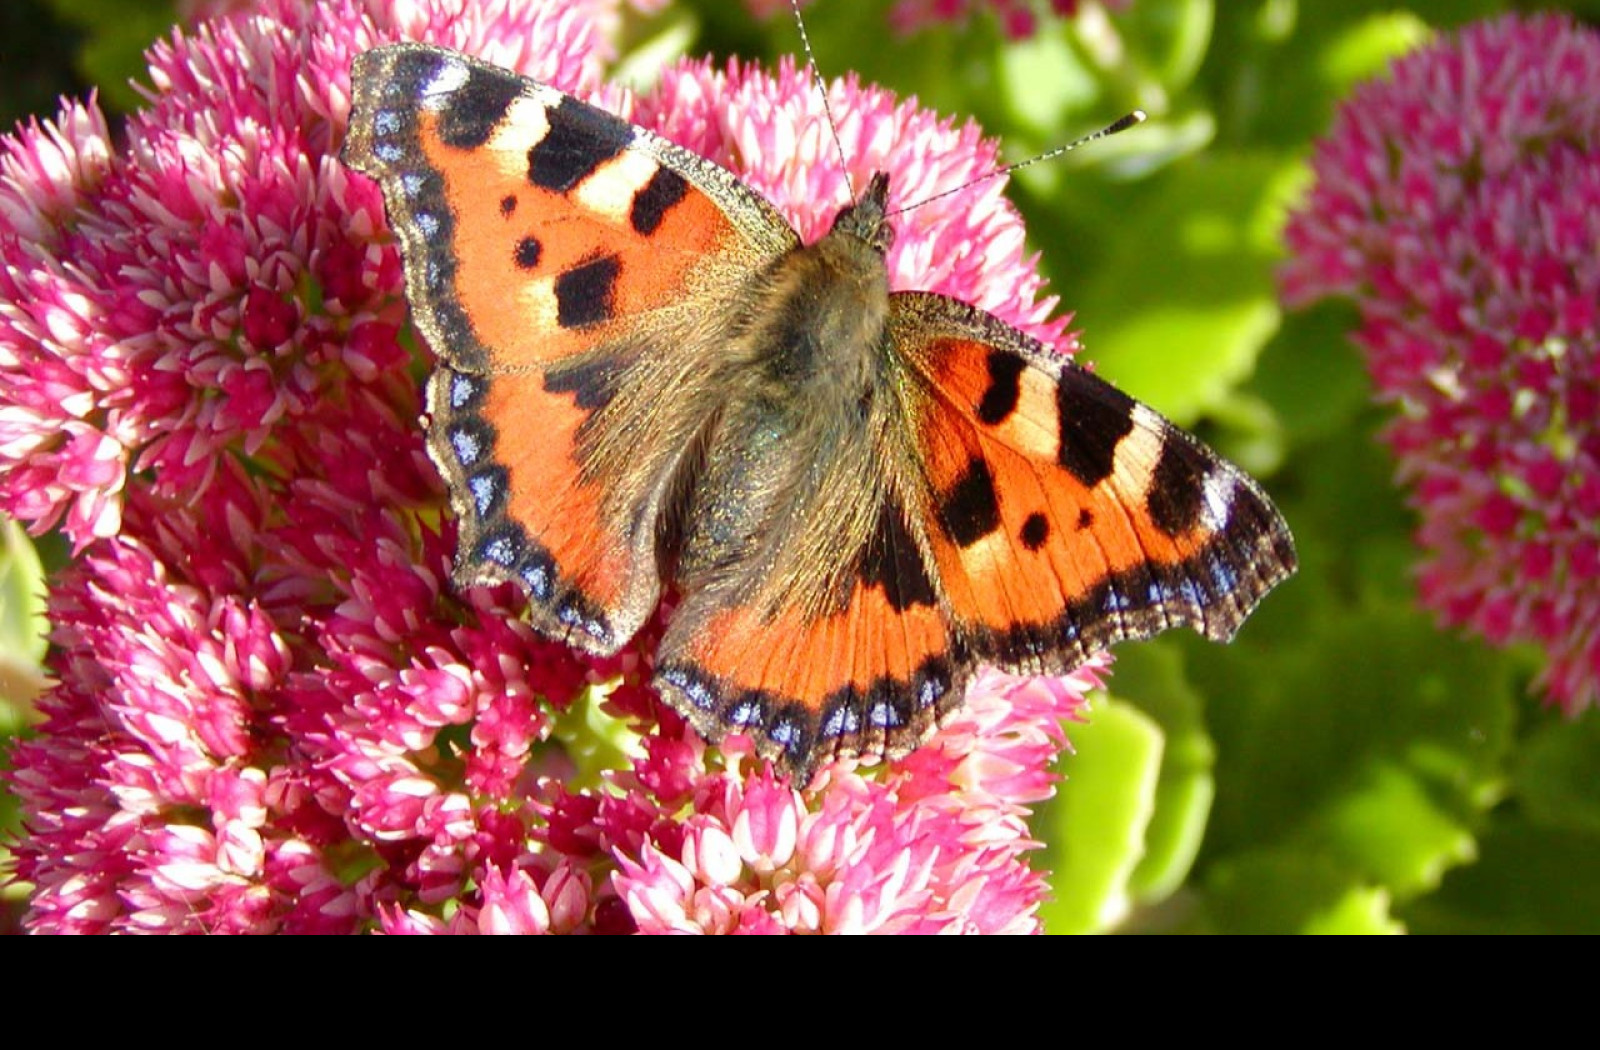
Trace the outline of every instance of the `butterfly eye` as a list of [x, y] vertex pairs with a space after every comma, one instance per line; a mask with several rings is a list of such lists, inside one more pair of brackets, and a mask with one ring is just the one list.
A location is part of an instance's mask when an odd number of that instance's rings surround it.
[[894, 231], [885, 218], [879, 222], [868, 241], [877, 252], [886, 255], [893, 245], [895, 237]]

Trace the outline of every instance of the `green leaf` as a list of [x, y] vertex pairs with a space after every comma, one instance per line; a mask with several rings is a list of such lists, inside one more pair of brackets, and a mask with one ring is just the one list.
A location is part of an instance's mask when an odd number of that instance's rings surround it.
[[1460, 815], [1429, 793], [1425, 779], [1399, 766], [1375, 762], [1361, 772], [1357, 781], [1331, 797], [1327, 806], [1306, 829], [1312, 848], [1324, 846], [1351, 866], [1402, 896], [1411, 896], [1437, 887], [1445, 871], [1476, 858], [1475, 840]]
[[1130, 909], [1130, 879], [1144, 851], [1145, 836], [1154, 808], [1164, 740], [1158, 725], [1132, 707], [1109, 698], [1095, 703], [1089, 724], [1071, 727], [1074, 752], [1061, 766], [1068, 779], [1052, 802], [1035, 819], [1051, 843], [1039, 863], [1052, 871], [1053, 898], [1040, 911], [1047, 932], [1061, 934], [1099, 933], [1121, 921]]
[[1218, 866], [1208, 881], [1204, 924], [1210, 931], [1237, 934], [1391, 934], [1404, 932], [1404, 927], [1390, 916], [1388, 896], [1383, 889], [1362, 883], [1336, 862], [1288, 852], [1262, 852]]
[[42, 567], [33, 545], [19, 524], [0, 515], [0, 733], [15, 731], [29, 718], [34, 699], [48, 682], [41, 664], [47, 648], [47, 625], [44, 602], [45, 586]]
[[[1296, 450], [1288, 472], [1272, 479], [1271, 488], [1297, 539], [1301, 556], [1301, 573], [1270, 600], [1270, 605], [1282, 604], [1284, 597], [1303, 606], [1295, 636], [1306, 641], [1306, 627], [1327, 621], [1330, 611], [1370, 607], [1409, 606], [1416, 600], [1410, 574], [1419, 554], [1412, 540], [1414, 521], [1395, 485], [1393, 459], [1376, 435], [1388, 412], [1368, 406], [1354, 422]], [[1278, 404], [1279, 416], [1291, 419], [1294, 409]]]
[[1035, 142], [1061, 135], [1063, 115], [1088, 111], [1103, 93], [1103, 88], [1065, 37], [1057, 33], [1040, 33], [1029, 39], [1015, 43], [999, 52], [999, 85], [1009, 121], [1013, 128], [1031, 136]]
[[643, 19], [626, 7], [624, 13], [631, 16], [624, 22], [625, 38], [619, 50], [618, 59], [607, 72], [607, 81], [626, 85], [638, 93], [647, 92], [656, 85], [665, 69], [691, 51], [701, 27], [700, 22], [693, 12], [681, 7], [669, 7], [657, 18]]
[[1388, 891], [1375, 887], [1352, 887], [1330, 907], [1307, 917], [1301, 932], [1308, 935], [1396, 935], [1406, 933], [1405, 925], [1390, 915], [1391, 900]]
[[[1214, 0], [1149, 0], [1131, 6], [1110, 21], [1120, 30], [1118, 44], [1132, 55], [1138, 66], [1164, 95], [1177, 95], [1188, 86], [1200, 68], [1212, 43], [1216, 13]], [[1084, 33], [1084, 26], [1074, 25], [1079, 34]]]
[[1402, 11], [1393, 11], [1367, 18], [1348, 27], [1346, 31], [1330, 41], [1324, 51], [1318, 71], [1335, 95], [1344, 95], [1361, 82], [1380, 75], [1398, 58], [1430, 40], [1434, 35], [1432, 29], [1414, 13]]
[[[16, 872], [16, 859], [13, 849], [23, 831], [19, 802], [12, 790], [8, 775], [13, 768], [7, 740], [0, 739], [0, 871], [11, 873]], [[7, 936], [23, 932], [21, 924], [33, 886], [14, 877], [0, 881], [0, 936]]]
[[1438, 892], [1414, 902], [1402, 911], [1408, 923], [1418, 933], [1543, 933], [1600, 934], [1600, 835], [1537, 825], [1514, 811], [1499, 813], [1479, 842], [1480, 858], [1476, 864], [1451, 872]]
[[[1380, 608], [1305, 624], [1306, 644], [1254, 663], [1255, 684], [1232, 671], [1210, 693], [1243, 701], [1209, 706], [1211, 726], [1219, 746], [1218, 797], [1206, 854], [1213, 859], [1264, 848], [1289, 846], [1337, 861], [1343, 867], [1402, 896], [1434, 887], [1443, 872], [1471, 857], [1472, 828], [1504, 791], [1504, 767], [1511, 740], [1516, 691], [1507, 661], [1484, 647], [1441, 634], [1420, 614], [1401, 608]], [[1192, 646], [1191, 665], [1203, 669], [1217, 658]]]
[[1283, 468], [1290, 451], [1286, 431], [1280, 418], [1269, 402], [1242, 388], [1233, 391], [1212, 409], [1209, 420], [1215, 424], [1216, 434], [1212, 436], [1213, 446], [1218, 452], [1251, 475], [1260, 478], [1269, 478]]
[[1154, 811], [1145, 834], [1145, 852], [1129, 881], [1129, 891], [1141, 908], [1155, 906], [1177, 891], [1188, 875], [1203, 840], [1215, 791], [1213, 772], [1216, 751], [1204, 723], [1204, 702], [1185, 677], [1181, 653], [1173, 646], [1148, 644], [1123, 647], [1118, 653], [1114, 680], [1119, 697], [1159, 724], [1164, 738]]
[[1577, 719], [1569, 721], [1552, 716], [1528, 737], [1519, 754], [1515, 779], [1517, 792], [1529, 820], [1545, 827], [1600, 836], [1600, 716], [1600, 712], [1590, 710]]
[[1291, 0], [1270, 0], [1264, 3], [1219, 5], [1215, 38], [1197, 82], [1214, 101], [1222, 141], [1304, 149], [1310, 138], [1328, 129], [1336, 106], [1348, 95], [1352, 82], [1382, 75], [1393, 59], [1429, 36], [1430, 29], [1486, 17], [1508, 6], [1499, 0], [1443, 0], [1405, 5], [1406, 12], [1386, 0], [1351, 0], [1339, 3], [1302, 3]]
[[1320, 438], [1351, 439], [1348, 428], [1358, 423], [1371, 402], [1371, 388], [1364, 361], [1349, 339], [1359, 325], [1354, 306], [1341, 301], [1325, 303], [1308, 309], [1290, 312], [1270, 345], [1262, 355], [1250, 388], [1268, 400], [1275, 408], [1292, 441], [1303, 442]]
[[23, 528], [14, 520], [0, 514], [0, 651], [18, 654], [35, 662], [43, 657], [47, 649], [43, 570], [33, 544]]

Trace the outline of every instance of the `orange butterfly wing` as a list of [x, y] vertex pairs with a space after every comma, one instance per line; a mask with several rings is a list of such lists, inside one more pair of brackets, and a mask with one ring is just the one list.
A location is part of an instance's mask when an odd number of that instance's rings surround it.
[[654, 533], [658, 505], [697, 420], [667, 411], [651, 416], [657, 461], [622, 463], [593, 418], [611, 404], [635, 368], [651, 369], [697, 310], [725, 300], [738, 281], [797, 242], [792, 231], [771, 207], [728, 172], [650, 133], [551, 88], [447, 50], [402, 43], [367, 52], [353, 66], [354, 108], [343, 158], [379, 181], [406, 263], [407, 294], [418, 326], [443, 363], [429, 384], [429, 449], [447, 479], [462, 528], [456, 573], [461, 584], [517, 580], [531, 593], [535, 625], [590, 652], [614, 653], [654, 610], [660, 592]]
[[922, 555], [896, 498], [885, 499], [868, 542], [847, 559], [847, 587], [833, 608], [820, 615], [788, 603], [769, 616], [753, 606], [691, 596], [678, 608], [660, 648], [656, 679], [664, 694], [713, 743], [729, 731], [753, 736], [759, 752], [784, 766], [803, 785], [818, 764], [834, 756], [905, 754], [922, 742], [961, 702], [967, 659], [932, 588]]
[[1265, 593], [1295, 570], [1295, 553], [1287, 527], [1269, 499], [1249, 477], [1147, 407], [982, 311], [940, 295], [908, 293], [892, 296], [891, 338], [918, 381], [916, 438], [924, 471], [925, 531], [953, 626], [974, 656], [1020, 672], [1063, 671], [1109, 644], [1187, 624], [1213, 640], [1228, 640]]

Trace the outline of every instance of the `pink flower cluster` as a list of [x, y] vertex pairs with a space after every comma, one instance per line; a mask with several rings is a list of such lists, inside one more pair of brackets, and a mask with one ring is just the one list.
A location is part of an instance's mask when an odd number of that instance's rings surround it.
[[1285, 291], [1293, 302], [1340, 294], [1354, 299], [1361, 310], [1360, 342], [1380, 397], [1398, 410], [1386, 434], [1421, 518], [1418, 539], [1428, 554], [1419, 574], [1422, 599], [1449, 624], [1468, 626], [1496, 643], [1534, 642], [1549, 656], [1542, 683], [1551, 699], [1574, 711], [1600, 699], [1600, 251], [1600, 35], [1555, 15], [1477, 24], [1397, 62], [1389, 79], [1364, 86], [1346, 103], [1315, 157], [1316, 186], [1289, 226]]
[[[16, 746], [11, 782], [25, 809], [16, 875], [33, 886], [28, 925], [39, 932], [532, 932], [1032, 930], [1044, 883], [1028, 865], [1027, 808], [1053, 790], [1048, 767], [1097, 672], [1030, 682], [988, 674], [973, 685], [966, 710], [924, 749], [887, 769], [828, 768], [803, 792], [774, 779], [738, 737], [710, 750], [648, 688], [649, 637], [613, 661], [588, 660], [530, 630], [518, 591], [449, 586], [454, 526], [417, 422], [427, 354], [407, 325], [399, 260], [376, 187], [338, 163], [354, 55], [384, 41], [418, 38], [465, 50], [593, 98], [600, 89], [595, 0], [269, 0], [155, 47], [150, 56], [151, 100], [115, 146], [91, 101], [0, 140], [0, 507], [39, 531], [61, 529], [79, 555], [52, 583], [53, 674], [39, 735]], [[647, 98], [604, 97], [681, 142], [738, 169], [812, 234], [848, 196], [818, 98], [804, 76], [686, 63]], [[907, 216], [892, 263], [897, 283], [959, 294], [1068, 349], [996, 179]], [[830, 90], [856, 180], [882, 165], [903, 197], [928, 195], [991, 169], [994, 147], [882, 92], [845, 81]]]

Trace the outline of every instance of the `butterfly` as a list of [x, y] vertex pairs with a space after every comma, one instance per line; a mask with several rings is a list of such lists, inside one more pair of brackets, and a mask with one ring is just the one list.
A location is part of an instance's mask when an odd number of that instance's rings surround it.
[[446, 49], [406, 42], [362, 53], [353, 64], [354, 107], [342, 159], [379, 182], [401, 249], [412, 317], [440, 361], [427, 386], [427, 440], [460, 520], [457, 585], [517, 583], [527, 591], [533, 626], [590, 654], [613, 655], [647, 623], [666, 592], [679, 597], [654, 659], [654, 686], [710, 742], [741, 733], [802, 786], [831, 757], [909, 754], [958, 708], [974, 669], [984, 662], [1022, 673], [1065, 673], [1112, 643], [1187, 624], [1211, 639], [1228, 640], [1262, 597], [1296, 569], [1292, 538], [1279, 512], [1251, 478], [1141, 403], [992, 315], [950, 296], [889, 289], [889, 177], [879, 172], [818, 241], [807, 245], [770, 203], [721, 166], [565, 93]]

